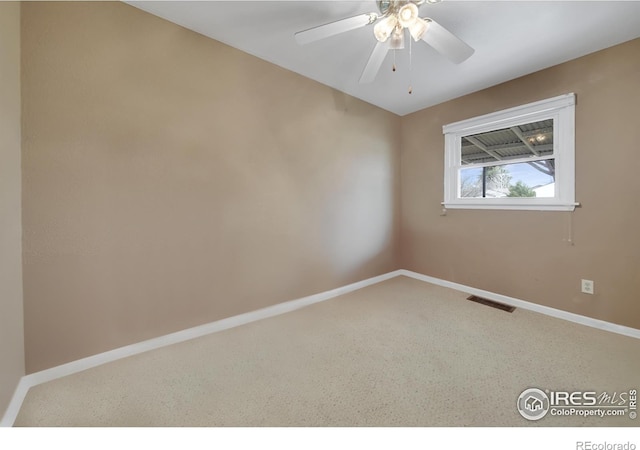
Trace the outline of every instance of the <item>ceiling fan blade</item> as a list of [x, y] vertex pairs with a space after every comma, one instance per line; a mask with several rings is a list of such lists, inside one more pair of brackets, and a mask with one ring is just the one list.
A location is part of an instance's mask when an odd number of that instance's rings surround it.
[[376, 13], [366, 13], [360, 15], [347, 18], [332, 22], [295, 33], [294, 35], [297, 42], [302, 45], [335, 35], [358, 28], [371, 24], [377, 20], [378, 16]]
[[375, 78], [386, 56], [389, 49], [389, 41], [384, 42], [377, 42], [372, 52], [360, 78], [359, 83], [368, 83], [374, 81]]
[[463, 41], [439, 24], [431, 19], [425, 19], [428, 23], [428, 27], [422, 39], [440, 53], [454, 63], [458, 64], [469, 58], [475, 51], [475, 50]]

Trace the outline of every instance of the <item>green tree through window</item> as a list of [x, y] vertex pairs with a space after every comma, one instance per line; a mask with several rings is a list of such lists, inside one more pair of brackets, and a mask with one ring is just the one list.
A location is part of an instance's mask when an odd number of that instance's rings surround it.
[[536, 197], [536, 192], [530, 187], [521, 181], [517, 181], [516, 185], [509, 185], [509, 192], [506, 197]]

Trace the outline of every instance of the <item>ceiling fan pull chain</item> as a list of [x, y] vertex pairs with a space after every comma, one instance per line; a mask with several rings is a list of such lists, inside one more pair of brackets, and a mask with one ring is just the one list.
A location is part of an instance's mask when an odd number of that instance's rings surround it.
[[395, 49], [394, 48], [393, 53], [394, 60], [393, 62], [392, 71], [395, 72], [396, 70], [396, 54], [397, 50]]
[[412, 39], [408, 39], [409, 41], [409, 88], [408, 93], [412, 95], [412, 43]]

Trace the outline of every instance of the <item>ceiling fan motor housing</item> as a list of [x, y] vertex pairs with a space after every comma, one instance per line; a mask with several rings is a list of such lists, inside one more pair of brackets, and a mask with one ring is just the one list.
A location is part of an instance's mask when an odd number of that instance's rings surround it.
[[[378, 8], [382, 15], [387, 15], [395, 13], [399, 11], [401, 7], [408, 3], [412, 3], [418, 6], [422, 5], [426, 0], [377, 0], [377, 4]], [[435, 2], [436, 1], [430, 1]]]

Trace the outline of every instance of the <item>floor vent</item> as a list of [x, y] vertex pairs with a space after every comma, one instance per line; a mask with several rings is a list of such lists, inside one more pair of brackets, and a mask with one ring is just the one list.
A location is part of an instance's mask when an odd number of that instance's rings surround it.
[[498, 309], [511, 313], [516, 309], [515, 307], [494, 301], [484, 298], [472, 295], [467, 298], [467, 299], [478, 303]]

